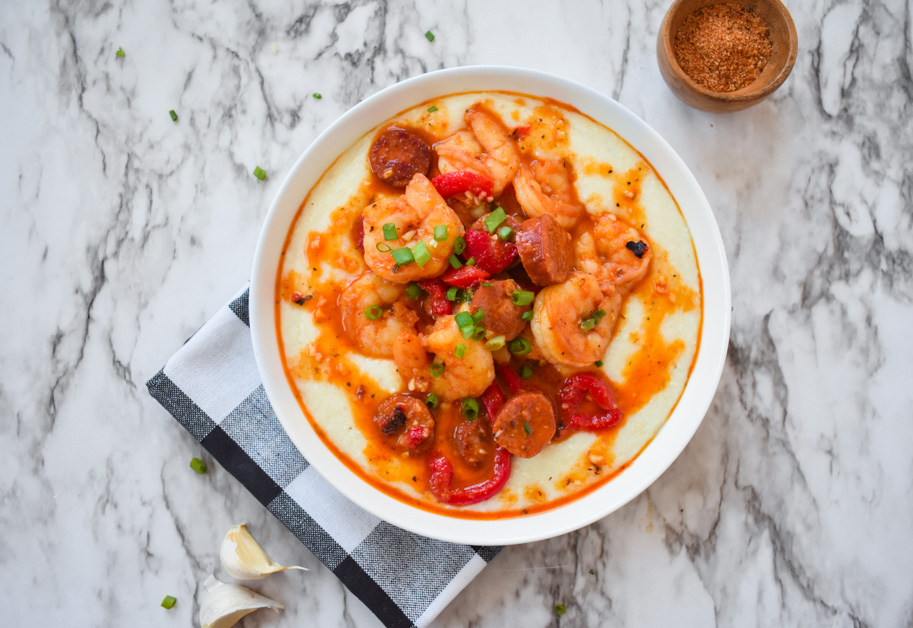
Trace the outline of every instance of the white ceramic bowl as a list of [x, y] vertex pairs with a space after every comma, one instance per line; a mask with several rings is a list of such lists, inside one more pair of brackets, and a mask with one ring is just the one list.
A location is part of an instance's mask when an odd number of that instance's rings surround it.
[[[478, 66], [437, 71], [401, 82], [373, 95], [343, 115], [314, 141], [295, 163], [268, 212], [255, 255], [250, 294], [250, 316], [254, 351], [265, 389], [279, 419], [294, 444], [322, 476], [351, 501], [392, 524], [424, 536], [452, 542], [486, 545], [518, 544], [553, 537], [582, 527], [610, 514], [640, 494], [670, 466], [696, 432], [712, 400], [723, 368], [729, 340], [731, 301], [728, 267], [720, 234], [709, 204], [694, 177], [670, 146], [644, 122], [611, 98], [569, 80], [532, 70], [508, 67]], [[273, 310], [276, 271], [283, 242], [295, 213], [312, 186], [338, 156], [372, 128], [405, 109], [432, 98], [462, 91], [504, 90], [552, 98], [569, 104], [615, 131], [645, 156], [664, 180], [679, 205], [693, 237], [703, 283], [704, 305], [700, 348], [691, 376], [676, 408], [654, 439], [626, 470], [596, 490], [565, 505], [538, 514], [500, 520], [477, 520], [449, 517], [415, 508], [380, 492], [358, 477], [327, 449], [300, 410], [282, 370]]]

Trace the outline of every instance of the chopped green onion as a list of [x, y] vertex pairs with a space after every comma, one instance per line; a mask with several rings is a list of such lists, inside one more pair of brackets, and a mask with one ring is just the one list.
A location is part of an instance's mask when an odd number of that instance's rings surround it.
[[489, 282], [486, 282], [481, 284], [481, 287], [493, 287], [493, 284]]
[[322, 97], [321, 93], [316, 92], [312, 94], [312, 95], [314, 99], [322, 99]]
[[466, 325], [468, 326], [463, 326], [459, 328], [460, 331], [464, 339], [470, 339], [475, 331], [475, 327], [472, 325]]
[[486, 331], [484, 328], [479, 326], [475, 328], [472, 334], [472, 338], [476, 340], [481, 340], [485, 337]]
[[419, 240], [417, 244], [414, 246], [413, 251], [415, 260], [419, 267], [422, 267], [430, 261], [433, 258], [428, 250], [424, 240]]
[[531, 429], [528, 423], [525, 420], [523, 424], [525, 432], [527, 436], [531, 435]]
[[535, 300], [535, 293], [531, 291], [515, 290], [512, 294], [512, 301], [515, 305], [522, 306], [529, 306]]
[[404, 266], [413, 263], [415, 260], [412, 250], [407, 247], [401, 247], [392, 251], [392, 255], [397, 266]]
[[177, 600], [172, 596], [168, 595], [164, 597], [161, 603], [161, 606], [166, 609], [170, 609], [173, 608]]
[[453, 247], [454, 252], [458, 255], [462, 254], [465, 249], [466, 245], [465, 239], [461, 236], [458, 236], [454, 242]]
[[265, 170], [264, 170], [258, 166], [254, 169], [253, 173], [255, 177], [262, 181], [266, 179], [267, 174]]
[[466, 266], [474, 266], [476, 263], [476, 261], [474, 257], [470, 257], [465, 263]]
[[439, 242], [447, 239], [448, 235], [448, 225], [437, 225], [434, 229], [434, 240]]
[[506, 213], [500, 206], [484, 218], [484, 223], [489, 234], [494, 233], [497, 228], [506, 220]]
[[465, 311], [461, 311], [456, 314], [454, 318], [455, 321], [460, 328], [469, 325], [474, 325], [474, 322], [472, 318], [471, 314]]
[[169, 113], [170, 116], [173, 121], [178, 121], [178, 116], [174, 110], [170, 110]]
[[416, 300], [420, 299], [424, 292], [418, 285], [414, 283], [410, 283], [406, 289], [406, 293], [411, 299]]
[[534, 313], [533, 310], [530, 310], [525, 312], [521, 315], [521, 319], [525, 321], [531, 321]]
[[385, 242], [379, 242], [376, 246], [377, 250], [384, 253], [389, 252], [393, 249], [392, 248], [391, 246]]
[[437, 107], [433, 105], [427, 109], [428, 113], [433, 113], [437, 111], [438, 111], [438, 107]]
[[593, 317], [595, 317], [597, 324], [605, 315], [606, 317], [606, 313], [605, 311], [601, 309], [597, 309], [594, 313]]
[[382, 230], [386, 241], [393, 241], [398, 239], [398, 236], [396, 226], [393, 222], [383, 224]]
[[426, 39], [430, 42], [434, 41], [435, 37], [435, 36], [429, 29], [425, 34]]
[[589, 572], [590, 575], [595, 575], [595, 571], [592, 569], [590, 569]]
[[190, 461], [190, 466], [196, 473], [201, 474], [205, 474], [207, 470], [207, 466], [205, 462], [195, 457]]
[[125, 53], [121, 46], [119, 47], [117, 51], [115, 53], [116, 57], [122, 58], [125, 57]]
[[485, 345], [486, 348], [492, 351], [496, 351], [504, 347], [506, 343], [506, 338], [503, 334], [492, 338], [487, 341]]
[[526, 338], [518, 337], [508, 343], [508, 348], [510, 352], [519, 355], [525, 355], [530, 353], [532, 349], [531, 343]]
[[464, 358], [466, 350], [466, 346], [462, 344], [457, 344], [454, 349], [454, 356], [458, 358]]
[[602, 367], [604, 363], [602, 360], [599, 360], [595, 362], [595, 366], [598, 368], [600, 368]]
[[484, 319], [484, 311], [480, 309], [476, 311], [476, 312], [472, 314], [472, 318], [473, 322], [477, 324], [481, 323]]
[[592, 316], [581, 321], [579, 325], [580, 330], [584, 332], [588, 332], [592, 330], [596, 325], [596, 321]]
[[566, 612], [566, 605], [562, 604], [556, 604], [555, 607], [555, 611], [558, 616], [564, 615]]
[[478, 417], [479, 411], [479, 405], [478, 401], [472, 398], [463, 399], [461, 410], [464, 417], [470, 421], [474, 420]]
[[515, 231], [509, 226], [503, 226], [498, 231], [498, 237], [503, 241], [509, 241]]
[[381, 318], [383, 314], [383, 311], [381, 307], [377, 305], [374, 305], [365, 310], [365, 316], [370, 320], [377, 320]]
[[533, 373], [533, 368], [528, 364], [524, 364], [519, 370], [519, 377], [522, 379], [530, 379]]
[[470, 289], [461, 290], [459, 298], [461, 302], [472, 302], [472, 293]]
[[460, 269], [463, 265], [460, 261], [456, 255], [450, 255], [449, 260], [450, 265], [455, 269]]
[[442, 363], [432, 363], [430, 366], [430, 372], [433, 377], [439, 377], [443, 374], [445, 365]]
[[449, 287], [446, 293], [446, 299], [449, 301], [456, 301], [459, 289], [455, 287]]
[[433, 393], [427, 395], [425, 402], [428, 407], [432, 409], [436, 408], [438, 404], [439, 399], [437, 395]]

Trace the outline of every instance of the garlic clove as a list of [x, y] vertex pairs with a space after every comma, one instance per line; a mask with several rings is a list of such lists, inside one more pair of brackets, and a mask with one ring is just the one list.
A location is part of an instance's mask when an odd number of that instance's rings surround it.
[[308, 570], [299, 566], [283, 566], [276, 563], [269, 557], [248, 530], [246, 524], [241, 524], [233, 527], [229, 530], [224, 539], [220, 551], [220, 557], [223, 568], [234, 578], [240, 580], [248, 580], [261, 579], [273, 573], [290, 569]]
[[260, 595], [241, 585], [223, 583], [211, 575], [203, 582], [208, 592], [201, 606], [199, 617], [202, 628], [229, 628], [237, 623], [243, 617], [261, 608], [269, 608], [278, 613], [285, 608], [282, 604]]

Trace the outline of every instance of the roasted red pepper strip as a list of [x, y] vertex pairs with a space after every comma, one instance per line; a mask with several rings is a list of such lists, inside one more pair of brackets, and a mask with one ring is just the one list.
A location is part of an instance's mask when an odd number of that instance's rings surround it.
[[428, 293], [431, 300], [431, 311], [436, 316], [443, 316], [452, 314], [452, 307], [451, 302], [446, 299], [446, 286], [440, 279], [432, 279], [418, 282], [419, 287], [423, 290]]
[[489, 273], [475, 266], [465, 266], [458, 269], [451, 268], [441, 276], [441, 280], [448, 285], [463, 288], [468, 288], [477, 283], [491, 277]]
[[510, 369], [506, 367], [497, 367], [496, 369], [497, 373], [508, 387], [512, 394], [516, 395], [519, 392], [524, 389], [525, 385], [523, 381]]
[[[623, 414], [616, 404], [613, 392], [606, 381], [593, 373], [577, 373], [567, 378], [559, 390], [558, 395], [561, 418], [566, 431], [585, 431], [606, 429], [614, 426], [622, 420]], [[580, 404], [588, 393], [595, 403], [605, 410], [603, 414], [591, 415], [576, 412]]]
[[502, 241], [497, 235], [491, 235], [480, 230], [470, 229], [465, 232], [466, 247], [462, 256], [467, 259], [472, 258], [476, 260], [475, 266], [493, 275], [503, 271], [517, 258], [518, 254], [515, 243]]
[[453, 466], [445, 456], [439, 453], [432, 454], [429, 460], [430, 477], [429, 486], [432, 493], [440, 502], [455, 505], [469, 505], [489, 499], [499, 491], [509, 478], [511, 466], [511, 455], [506, 449], [498, 448], [495, 454], [494, 471], [492, 477], [481, 483], [461, 489], [451, 489], [453, 474]]
[[486, 391], [482, 394], [481, 399], [489, 419], [493, 421], [498, 412], [505, 403], [505, 399], [504, 395], [496, 383], [492, 383]]
[[487, 197], [491, 196], [493, 190], [494, 182], [487, 177], [470, 171], [452, 171], [435, 176], [431, 182], [441, 196], [446, 199], [464, 192]]

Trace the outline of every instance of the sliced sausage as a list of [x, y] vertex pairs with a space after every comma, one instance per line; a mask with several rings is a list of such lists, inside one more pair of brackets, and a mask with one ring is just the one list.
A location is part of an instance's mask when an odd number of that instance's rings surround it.
[[489, 457], [495, 448], [492, 438], [490, 425], [489, 421], [478, 419], [471, 421], [464, 421], [458, 424], [454, 432], [454, 436], [460, 456], [469, 466], [478, 467]]
[[545, 286], [563, 282], [569, 278], [573, 268], [572, 236], [548, 213], [536, 218], [531, 218], [523, 222], [516, 236], [516, 243], [521, 261], [529, 276], [536, 285]]
[[506, 340], [510, 340], [518, 336], [526, 326], [526, 322], [521, 317], [531, 306], [518, 306], [513, 303], [512, 296], [515, 291], [521, 290], [520, 286], [510, 278], [505, 280], [496, 280], [484, 281], [474, 294], [470, 306], [470, 312], [474, 313], [480, 310], [485, 314], [480, 325], [495, 336], [505, 335]]
[[403, 129], [392, 127], [382, 132], [375, 140], [370, 150], [369, 158], [372, 171], [381, 180], [394, 187], [405, 188], [417, 172], [427, 176], [431, 167], [433, 155], [431, 147], [418, 136]]
[[535, 391], [520, 392], [510, 399], [498, 413], [492, 425], [495, 442], [513, 454], [523, 458], [534, 457], [553, 438], [556, 428], [556, 419], [552, 403], [543, 393]]
[[402, 450], [410, 450], [423, 451], [433, 442], [435, 422], [431, 412], [422, 400], [407, 394], [394, 394], [380, 404], [375, 415], [374, 420], [383, 435], [396, 439], [396, 443]]

